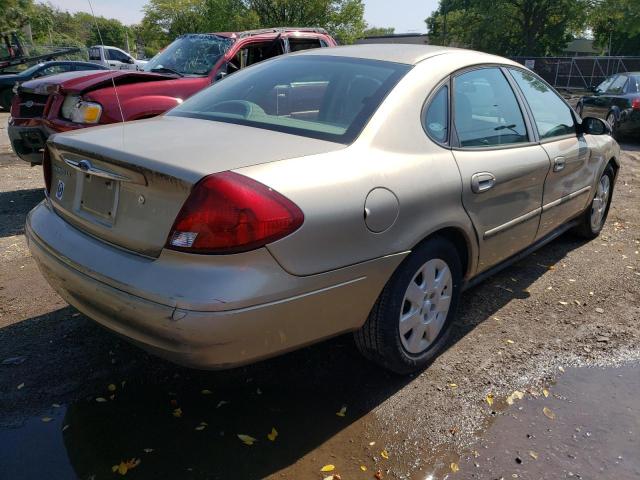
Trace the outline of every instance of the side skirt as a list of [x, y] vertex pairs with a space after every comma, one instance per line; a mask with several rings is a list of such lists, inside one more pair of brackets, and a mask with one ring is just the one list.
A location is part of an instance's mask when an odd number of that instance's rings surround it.
[[579, 224], [579, 216], [578, 218], [570, 221], [559, 227], [537, 241], [525, 249], [518, 253], [472, 278], [465, 283], [462, 288], [463, 291], [475, 286], [482, 282], [489, 277], [508, 267], [534, 252], [552, 241], [572, 228]]

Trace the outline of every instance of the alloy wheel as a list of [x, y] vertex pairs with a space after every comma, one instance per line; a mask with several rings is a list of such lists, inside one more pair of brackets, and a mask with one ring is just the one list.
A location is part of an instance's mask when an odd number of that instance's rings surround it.
[[405, 293], [399, 318], [399, 329], [401, 342], [405, 350], [412, 354], [418, 354], [428, 349], [441, 332], [447, 318], [452, 298], [452, 275], [449, 267], [445, 261], [436, 258], [428, 261], [416, 272], [408, 286]]
[[603, 222], [610, 195], [610, 177], [606, 174], [604, 174], [599, 181], [596, 193], [592, 203], [591, 214], [591, 227], [593, 231], [599, 230]]

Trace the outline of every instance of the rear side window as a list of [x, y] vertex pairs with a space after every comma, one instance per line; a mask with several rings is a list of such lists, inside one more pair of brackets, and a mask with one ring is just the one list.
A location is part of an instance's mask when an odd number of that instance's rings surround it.
[[576, 130], [574, 120], [569, 106], [562, 100], [560, 96], [536, 76], [528, 72], [524, 72], [519, 70], [511, 69], [510, 70], [516, 82], [524, 94], [525, 98], [531, 109], [538, 132], [541, 140], [571, 134], [575, 134]]
[[291, 53], [292, 52], [300, 51], [309, 49], [320, 48], [321, 46], [319, 39], [309, 38], [289, 38], [289, 44]]
[[438, 143], [446, 143], [448, 140], [448, 123], [449, 119], [448, 102], [448, 86], [445, 85], [440, 88], [434, 96], [425, 112], [423, 121], [425, 129], [430, 137]]
[[528, 142], [528, 137], [524, 119], [516, 98], [507, 80], [499, 68], [483, 68], [458, 75], [454, 80], [453, 92], [454, 114], [454, 124], [461, 147], [487, 147], [507, 145]]
[[101, 60], [100, 51], [101, 50], [98, 48], [93, 47], [88, 49], [89, 60]]

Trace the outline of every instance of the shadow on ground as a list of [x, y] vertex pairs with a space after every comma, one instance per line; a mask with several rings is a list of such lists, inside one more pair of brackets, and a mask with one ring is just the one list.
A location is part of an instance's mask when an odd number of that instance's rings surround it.
[[44, 198], [44, 193], [42, 188], [21, 190], [5, 192], [0, 192], [0, 238], [10, 236], [23, 234], [26, 215], [33, 208]]
[[[181, 368], [148, 355], [100, 328], [68, 306], [53, 313], [30, 319], [0, 330], [0, 359], [22, 355], [27, 359], [20, 365], [0, 366], [2, 380], [1, 395], [8, 397], [0, 414], [0, 426], [14, 426], [13, 436], [20, 435], [19, 428], [29, 419], [51, 410], [51, 403], [65, 404], [67, 410], [59, 411], [60, 429], [51, 426], [48, 434], [63, 439], [66, 455], [51, 455], [56, 458], [42, 467], [42, 474], [54, 472], [56, 464], [70, 466], [79, 478], [112, 478], [111, 466], [121, 459], [144, 456], [145, 467], [136, 471], [136, 478], [263, 478], [291, 464], [364, 416], [385, 400], [412, 381], [412, 377], [400, 377], [388, 373], [362, 359], [357, 352], [350, 335], [341, 337], [255, 365], [229, 371], [209, 372]], [[513, 299], [527, 297], [526, 288], [580, 243], [568, 234], [462, 295], [460, 318], [452, 334], [451, 346]], [[237, 438], [237, 434], [250, 435], [258, 439], [259, 448], [246, 446]], [[36, 452], [22, 452], [21, 465], [32, 455], [37, 474]], [[274, 426], [279, 432], [277, 442], [270, 442], [266, 436]], [[5, 458], [0, 453], [0, 463], [14, 465], [17, 457]], [[342, 405], [348, 405], [348, 416], [336, 416]], [[115, 393], [107, 390], [110, 383], [116, 387]], [[15, 386], [22, 382], [26, 386], [18, 391]], [[146, 455], [143, 449], [154, 449]]]

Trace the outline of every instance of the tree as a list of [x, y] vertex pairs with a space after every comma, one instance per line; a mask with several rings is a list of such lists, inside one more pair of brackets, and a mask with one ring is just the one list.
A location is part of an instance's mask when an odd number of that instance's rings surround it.
[[377, 36], [391, 35], [395, 33], [395, 28], [391, 27], [369, 27], [364, 30], [363, 35], [364, 37]]
[[0, 32], [2, 32], [19, 29], [28, 23], [29, 11], [32, 6], [32, 0], [0, 0]]
[[462, 46], [503, 55], [547, 55], [560, 53], [577, 32], [584, 29], [587, 0], [441, 0], [438, 8], [426, 21], [431, 42]]
[[589, 12], [589, 23], [591, 27], [596, 45], [613, 55], [637, 55], [640, 50], [640, 2], [636, 0], [591, 0]]

